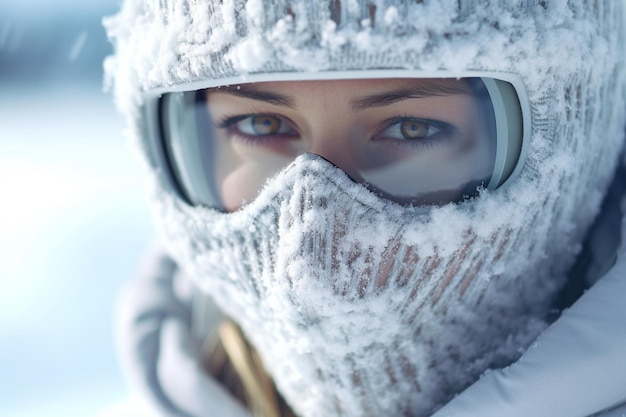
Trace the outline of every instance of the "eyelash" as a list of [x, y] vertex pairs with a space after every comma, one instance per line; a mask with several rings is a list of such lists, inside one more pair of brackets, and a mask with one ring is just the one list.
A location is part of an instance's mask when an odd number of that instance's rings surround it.
[[[456, 127], [448, 123], [436, 120], [421, 118], [405, 114], [392, 117], [386, 120], [376, 134], [372, 138], [373, 140], [400, 147], [407, 147], [411, 150], [432, 149], [438, 146], [442, 146], [453, 140], [458, 131]], [[236, 127], [237, 123], [252, 117], [261, 117], [265, 116], [274, 117], [291, 126], [293, 125], [279, 114], [269, 113], [249, 113], [244, 115], [225, 116], [220, 119], [216, 126], [219, 129], [228, 129], [230, 135], [251, 144], [262, 144], [266, 141], [278, 138], [292, 138], [295, 136], [285, 134], [263, 135], [250, 135], [242, 132]], [[396, 125], [407, 121], [415, 121], [426, 124], [440, 130], [428, 138], [414, 140], [393, 138], [381, 136], [381, 134]]]

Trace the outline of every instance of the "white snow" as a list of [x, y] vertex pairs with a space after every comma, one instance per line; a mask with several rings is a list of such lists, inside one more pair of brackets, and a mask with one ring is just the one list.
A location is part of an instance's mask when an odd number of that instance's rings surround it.
[[68, 57], [71, 62], [75, 61], [79, 56], [85, 45], [86, 39], [87, 41], [88, 36], [87, 32], [81, 32], [77, 37], [72, 46], [69, 53]]

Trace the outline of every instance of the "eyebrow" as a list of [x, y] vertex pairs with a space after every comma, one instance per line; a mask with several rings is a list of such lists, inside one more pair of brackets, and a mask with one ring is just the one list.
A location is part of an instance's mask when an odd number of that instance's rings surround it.
[[471, 89], [462, 85], [453, 85], [436, 82], [431, 82], [404, 88], [400, 88], [392, 91], [376, 94], [369, 95], [350, 101], [352, 111], [361, 111], [369, 108], [386, 106], [402, 100], [417, 98], [425, 98], [435, 96], [455, 95], [464, 94], [472, 94]]
[[[471, 89], [460, 84], [454, 85], [434, 81], [434, 82], [423, 83], [382, 93], [373, 94], [351, 100], [350, 105], [351, 110], [355, 112], [362, 111], [370, 108], [387, 106], [403, 100], [417, 98], [425, 98], [435, 96], [455, 95], [464, 94], [472, 94]], [[266, 102], [274, 105], [296, 109], [295, 98], [290, 96], [249, 87], [242, 88], [239, 86], [226, 86], [217, 88], [213, 91], [229, 94], [254, 100]]]
[[220, 93], [221, 92], [258, 101], [263, 101], [274, 105], [296, 109], [295, 100], [293, 97], [281, 94], [265, 91], [248, 88], [241, 88], [241, 86], [226, 86], [213, 90]]

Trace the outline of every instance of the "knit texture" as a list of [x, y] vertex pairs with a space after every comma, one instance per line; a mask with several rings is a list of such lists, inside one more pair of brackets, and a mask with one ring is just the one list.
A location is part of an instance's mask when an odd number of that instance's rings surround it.
[[[303, 1], [240, 1], [126, 0], [119, 14], [105, 22], [117, 52], [105, 63], [121, 110], [128, 116], [131, 137], [141, 151], [152, 180], [154, 210], [172, 255], [199, 286], [239, 323], [258, 350], [282, 394], [300, 416], [425, 416], [490, 368], [512, 362], [539, 332], [555, 292], [561, 287], [613, 173], [623, 140], [626, 111], [623, 55], [625, 10], [622, 2], [596, 1]], [[145, 92], [152, 89], [252, 73], [383, 68], [450, 71], [477, 70], [519, 74], [527, 88], [531, 107], [532, 129], [527, 161], [519, 177], [508, 188], [483, 193], [471, 201], [432, 208], [408, 209], [377, 197], [326, 162], [305, 155], [267, 184], [257, 199], [235, 213], [225, 214], [201, 207], [188, 207], [168, 185], [145, 131], [140, 111]]]

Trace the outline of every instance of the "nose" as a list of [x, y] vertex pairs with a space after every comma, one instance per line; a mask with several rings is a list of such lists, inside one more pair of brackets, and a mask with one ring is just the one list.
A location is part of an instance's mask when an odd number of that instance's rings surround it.
[[313, 137], [307, 149], [308, 153], [315, 154], [325, 159], [342, 170], [348, 175], [354, 179], [356, 174], [356, 168], [358, 164], [358, 155], [354, 145], [348, 136], [326, 135], [325, 136]]

